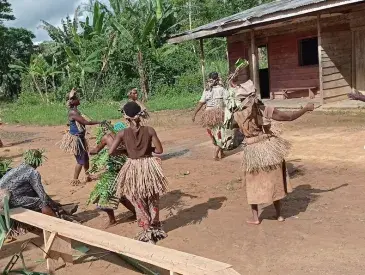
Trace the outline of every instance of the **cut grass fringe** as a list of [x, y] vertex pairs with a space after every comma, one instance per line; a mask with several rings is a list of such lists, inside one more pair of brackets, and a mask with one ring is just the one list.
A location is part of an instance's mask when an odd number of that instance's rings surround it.
[[115, 182], [116, 194], [120, 197], [124, 195], [128, 197], [132, 197], [143, 198], [150, 197], [156, 194], [162, 194], [166, 192], [168, 184], [167, 180], [163, 174], [162, 169], [156, 158], [152, 157], [145, 157], [147, 158], [135, 159], [128, 159], [122, 168], [117, 177]]
[[289, 142], [279, 137], [275, 136], [266, 136], [266, 138], [258, 139], [257, 142], [250, 143], [243, 147], [243, 161], [242, 165], [247, 172], [251, 173], [263, 171], [269, 171], [275, 169], [281, 165], [286, 156], [289, 152], [291, 146]]
[[80, 137], [70, 134], [68, 130], [63, 136], [60, 142], [56, 143], [60, 145], [60, 149], [67, 153], [73, 154], [74, 155], [78, 155], [84, 151], [88, 151], [88, 143], [86, 139], [85, 140], [85, 147]]
[[205, 109], [202, 114], [201, 121], [202, 126], [205, 128], [212, 128], [216, 126], [220, 126], [223, 125], [224, 121], [224, 110], [221, 108], [208, 108], [210, 109]]

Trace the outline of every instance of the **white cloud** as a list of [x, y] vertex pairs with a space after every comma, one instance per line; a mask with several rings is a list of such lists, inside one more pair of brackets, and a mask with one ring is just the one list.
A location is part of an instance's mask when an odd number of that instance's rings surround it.
[[30, 30], [36, 35], [36, 39], [34, 41], [38, 42], [41, 41], [50, 40], [49, 36], [45, 30], [39, 28], [37, 27], [41, 24], [40, 20], [44, 20], [48, 22], [53, 25], [59, 26], [62, 18], [65, 18], [68, 14], [72, 19], [76, 9], [80, 4], [84, 2], [89, 2], [86, 0], [11, 0], [7, 1], [12, 5], [13, 12], [17, 20], [11, 21], [6, 23], [7, 26], [14, 27], [22, 27]]

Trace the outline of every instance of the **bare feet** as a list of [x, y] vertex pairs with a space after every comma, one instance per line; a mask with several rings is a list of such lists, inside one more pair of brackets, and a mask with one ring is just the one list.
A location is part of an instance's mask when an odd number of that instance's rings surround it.
[[116, 226], [118, 224], [116, 220], [109, 220], [109, 222], [105, 225], [105, 229], [107, 229], [111, 227]]
[[286, 221], [285, 220], [285, 218], [281, 216], [279, 216], [278, 218], [277, 216], [277, 221], [282, 222]]
[[255, 225], [260, 225], [260, 221], [258, 220], [251, 219], [246, 221], [248, 224]]

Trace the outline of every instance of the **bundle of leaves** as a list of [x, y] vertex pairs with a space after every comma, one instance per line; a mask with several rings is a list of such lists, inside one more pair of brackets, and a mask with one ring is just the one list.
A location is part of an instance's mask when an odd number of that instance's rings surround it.
[[115, 171], [106, 171], [106, 172], [102, 174], [100, 178], [95, 187], [91, 193], [87, 202], [87, 204], [98, 202], [99, 205], [106, 205], [111, 202], [112, 197], [113, 199], [114, 191], [114, 183], [116, 175]]
[[2, 159], [1, 157], [0, 162], [0, 178], [2, 178], [11, 168], [12, 161], [7, 159]]
[[45, 155], [44, 154], [45, 150], [43, 149], [31, 149], [29, 150], [28, 150], [23, 154], [24, 162], [29, 165], [37, 167], [41, 166], [46, 159], [47, 159]]
[[108, 163], [109, 159], [108, 149], [104, 148], [98, 154], [92, 158], [90, 162], [91, 164], [90, 173], [94, 174], [102, 171], [105, 169]]

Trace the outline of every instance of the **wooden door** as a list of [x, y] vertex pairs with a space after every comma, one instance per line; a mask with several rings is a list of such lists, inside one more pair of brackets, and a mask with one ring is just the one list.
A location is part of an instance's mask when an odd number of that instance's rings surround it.
[[354, 35], [355, 41], [354, 45], [355, 47], [354, 51], [355, 53], [355, 88], [362, 92], [365, 92], [365, 29], [363, 29], [355, 31]]

